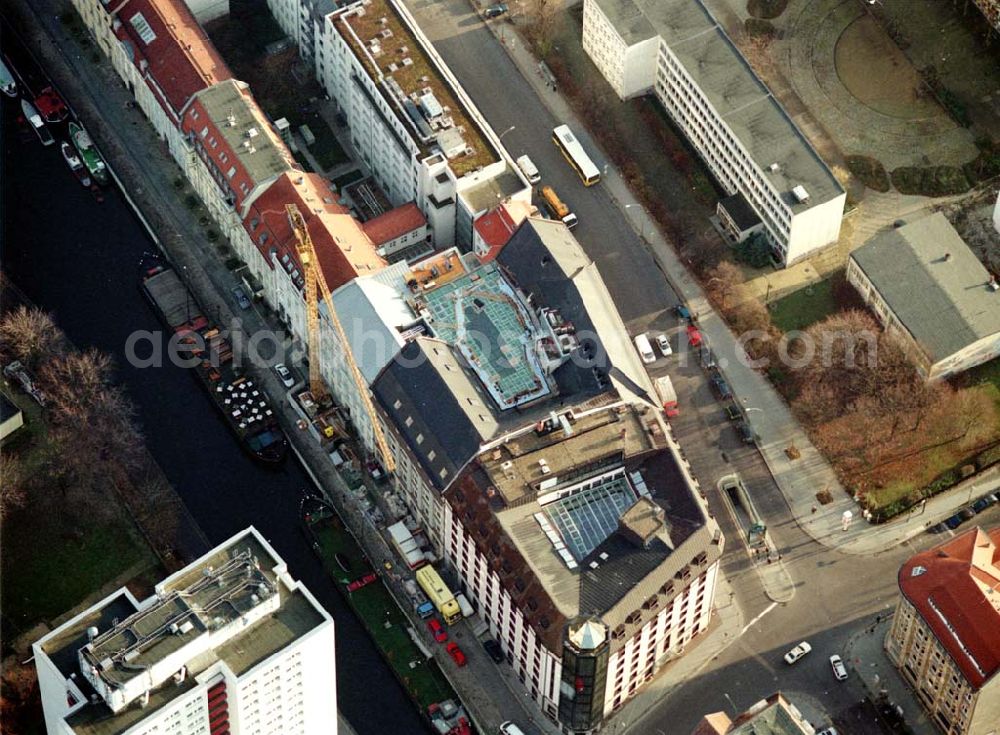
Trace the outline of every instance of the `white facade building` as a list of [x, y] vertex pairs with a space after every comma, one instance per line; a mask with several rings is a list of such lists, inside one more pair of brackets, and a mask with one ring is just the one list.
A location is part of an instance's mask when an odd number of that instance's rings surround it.
[[252, 526], [156, 585], [153, 597], [139, 601], [123, 587], [46, 635], [33, 646], [47, 732], [51, 735], [223, 735], [310, 735], [317, 732], [337, 734], [334, 621], [303, 586], [289, 576], [286, 564]]
[[622, 100], [653, 92], [728, 194], [742, 193], [761, 219], [776, 260], [787, 266], [838, 240], [846, 194], [824, 162], [699, 0], [584, 0], [583, 47]]
[[[397, 490], [439, 557], [449, 566], [498, 641], [530, 697], [545, 714], [572, 733], [592, 732], [709, 624], [723, 539], [704, 509], [687, 464], [655, 413], [634, 409], [636, 385], [653, 392], [597, 270], [562, 223], [529, 218], [489, 263], [468, 271], [430, 259], [406, 276], [413, 314], [423, 317], [425, 330], [400, 346], [399, 354], [381, 369], [371, 388], [385, 418], [387, 439], [396, 462]], [[585, 513], [593, 506], [602, 522], [586, 543], [572, 544], [578, 534], [569, 525], [545, 530], [538, 519], [564, 497]], [[565, 670], [568, 655], [575, 661], [593, 655], [609, 676], [586, 684], [588, 706], [572, 685], [577, 669]], [[588, 622], [606, 627], [606, 644], [586, 654], [564, 649], [577, 627]], [[490, 343], [466, 342], [462, 325]]]
[[516, 199], [530, 203], [531, 190], [494, 133], [403, 6], [393, 0], [363, 0], [331, 13], [325, 2], [305, 0], [269, 0], [269, 6], [280, 26], [299, 43], [303, 57], [313, 60], [317, 78], [337, 105], [349, 126], [352, 144], [395, 207], [414, 200], [426, 218], [434, 242], [439, 249], [455, 245], [467, 250], [471, 247], [473, 221], [504, 200]]

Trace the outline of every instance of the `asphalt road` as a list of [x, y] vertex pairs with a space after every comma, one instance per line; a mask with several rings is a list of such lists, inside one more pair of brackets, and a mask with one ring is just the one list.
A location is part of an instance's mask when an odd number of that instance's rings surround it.
[[[552, 129], [564, 122], [550, 115], [493, 35], [478, 19], [466, 0], [418, 0], [407, 3], [421, 27], [494, 129], [500, 133], [514, 125], [513, 130], [503, 134], [502, 142], [513, 158], [528, 154], [541, 172], [543, 185], [550, 185], [580, 218], [573, 232], [587, 253], [596, 263], [630, 331], [642, 331], [648, 321], [675, 306], [677, 299], [642, 242], [623, 217], [603, 185], [585, 187], [551, 140]], [[606, 161], [591, 149], [590, 154], [600, 169]]]
[[[748, 625], [727, 649], [637, 723], [615, 723], [632, 731], [665, 735], [690, 732], [704, 713], [717, 711], [740, 712], [779, 689], [792, 699], [816, 726], [836, 722], [842, 735], [873, 735], [880, 732], [869, 710], [858, 705], [864, 694], [856, 675], [842, 683], [833, 679], [828, 656], [841, 651], [850, 636], [870, 625], [877, 614], [893, 610], [898, 597], [897, 570], [905, 558], [944, 539], [927, 533], [897, 548], [865, 558], [844, 555], [816, 543], [798, 526], [755, 447], [740, 442], [720, 403], [710, 392], [705, 373], [694, 355], [660, 358], [650, 371], [653, 378], [669, 372], [678, 393], [682, 414], [672, 422], [678, 440], [709, 497], [710, 507], [730, 540], [722, 564]], [[574, 234], [599, 268], [631, 334], [641, 331], [669, 332], [675, 351], [684, 337], [671, 309], [678, 301], [659, 269], [602, 185], [585, 188], [550, 140], [551, 129], [562, 122], [553, 118], [497, 40], [464, 0], [416, 0], [407, 3], [421, 27], [495, 130], [504, 132], [503, 143], [514, 158], [527, 152], [542, 173], [543, 183], [553, 186], [581, 220]], [[797, 591], [790, 603], [777, 605], [767, 598], [740, 541], [735, 526], [714, 485], [720, 477], [735, 472], [741, 475], [780, 552]], [[792, 667], [783, 662], [783, 654], [802, 639], [811, 642], [814, 651]], [[995, 508], [978, 519], [986, 527], [1000, 522], [1000, 509]], [[753, 396], [741, 396], [743, 407], [753, 409]], [[606, 162], [594, 151], [589, 151], [600, 168]]]

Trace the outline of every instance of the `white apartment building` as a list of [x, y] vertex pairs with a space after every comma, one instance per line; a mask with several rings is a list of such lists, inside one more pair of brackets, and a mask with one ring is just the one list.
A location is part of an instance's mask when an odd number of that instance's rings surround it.
[[457, 245], [465, 250], [471, 249], [473, 221], [506, 199], [530, 202], [531, 191], [497, 137], [401, 3], [390, 0], [362, 0], [318, 18], [327, 5], [306, 0], [268, 0], [273, 15], [285, 31], [299, 42], [302, 55], [314, 61], [316, 76], [347, 121], [353, 146], [395, 207], [415, 200], [426, 218], [434, 242], [439, 249]]
[[[551, 433], [539, 433], [534, 426], [506, 435], [486, 447], [445, 493], [448, 542], [442, 554], [503, 649], [513, 670], [539, 708], [568, 732], [592, 732], [709, 625], [723, 540], [694, 493], [697, 485], [666, 435], [652, 436], [639, 410], [621, 403], [565, 413]], [[581, 691], [574, 663], [593, 647], [602, 675]], [[582, 648], [573, 644], [573, 631], [590, 624], [605, 644]], [[571, 648], [570, 670], [566, 670], [566, 647]]]
[[837, 240], [847, 195], [825, 163], [739, 52], [700, 0], [584, 0], [583, 47], [622, 100], [653, 92], [729, 196], [739, 191], [759, 215], [776, 260], [786, 266]]
[[44, 636], [33, 647], [47, 732], [51, 735], [267, 735], [310, 735], [319, 732], [337, 735], [337, 721], [334, 625], [330, 616], [301, 584], [290, 577], [285, 563], [252, 526], [156, 585], [155, 594], [141, 602], [123, 587]]

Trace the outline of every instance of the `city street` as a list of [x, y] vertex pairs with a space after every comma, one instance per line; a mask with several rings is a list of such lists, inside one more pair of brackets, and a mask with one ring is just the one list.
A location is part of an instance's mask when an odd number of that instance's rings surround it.
[[[646, 713], [625, 708], [613, 732], [688, 733], [705, 712], [726, 711], [733, 715], [779, 689], [792, 699], [815, 725], [837, 722], [842, 735], [873, 735], [880, 732], [872, 708], [859, 704], [866, 694], [857, 675], [838, 683], [832, 675], [828, 656], [842, 652], [849, 639], [872, 624], [876, 615], [891, 612], [898, 598], [897, 569], [907, 557], [945, 539], [925, 533], [883, 552], [866, 556], [842, 554], [816, 542], [797, 522], [755, 445], [742, 443], [723, 411], [725, 403], [716, 399], [695, 353], [683, 354], [683, 327], [671, 310], [679, 300], [605, 185], [585, 188], [551, 142], [551, 128], [565, 121], [553, 118], [541, 97], [522, 75], [494, 33], [477, 17], [467, 0], [407, 2], [423, 30], [497, 132], [515, 126], [503, 139], [512, 158], [527, 153], [540, 169], [544, 183], [553, 186], [581, 220], [574, 234], [598, 266], [631, 334], [669, 332], [675, 354], [649, 367], [652, 378], [669, 373], [679, 396], [680, 415], [671, 422], [675, 435], [708, 495], [710, 507], [729, 539], [722, 566], [747, 625], [720, 655]], [[720, 477], [738, 472], [767, 526], [795, 594], [790, 602], [777, 603], [767, 596], [730, 513], [714, 486]], [[784, 663], [782, 655], [803, 639], [812, 643], [813, 652], [792, 667]], [[995, 507], [975, 521], [987, 527], [1000, 522], [1000, 511]], [[743, 410], [754, 411], [754, 396], [739, 396]], [[605, 163], [593, 147], [589, 151], [600, 168]], [[503, 31], [509, 44], [512, 29]]]
[[[816, 542], [789, 507], [756, 446], [741, 441], [709, 386], [708, 375], [695, 354], [684, 353], [684, 328], [672, 311], [678, 300], [645, 243], [604, 183], [586, 189], [550, 140], [552, 127], [559, 124], [491, 31], [479, 19], [466, 0], [407, 2], [422, 28], [494, 128], [514, 159], [527, 152], [542, 172], [543, 183], [553, 186], [580, 218], [574, 234], [598, 266], [630, 332], [669, 333], [675, 354], [649, 366], [652, 379], [669, 373], [677, 391], [681, 414], [670, 423], [728, 539], [722, 567], [732, 591], [719, 594], [717, 605], [737, 605], [743, 622], [722, 632], [726, 647], [712, 656], [695, 647], [689, 655], [705, 664], [651, 707], [627, 705], [608, 731], [686, 735], [705, 713], [722, 710], [734, 715], [779, 689], [817, 725], [837, 724], [841, 735], [874, 735], [881, 732], [868, 709], [858, 704], [866, 694], [855, 671], [845, 683], [834, 680], [828, 659], [894, 607], [898, 596], [896, 573], [905, 558], [949, 537], [924, 533], [878, 554], [847, 555]], [[216, 460], [231, 450], [229, 439], [180, 371], [168, 370], [170, 385], [123, 366], [123, 379], [136, 397], [152, 449], [213, 540], [251, 521], [276, 542], [294, 570], [335, 614], [342, 646], [338, 651], [340, 670], [353, 672], [339, 680], [340, 706], [361, 732], [410, 732], [417, 720], [356, 621], [347, 612], [294, 524], [298, 499], [310, 481], [295, 462], [267, 479], [240, 463], [229, 469]], [[52, 186], [22, 151], [16, 152], [20, 183], [38, 201], [16, 219], [25, 230], [36, 226], [44, 247], [31, 248], [23, 238], [15, 252], [14, 272], [37, 301], [55, 311], [73, 339], [118, 353], [127, 329], [149, 328], [151, 320], [135, 289], [131, 264], [150, 246], [118, 196], [106, 204], [102, 220], [118, 219], [111, 239], [104, 239], [89, 200], [75, 242], [64, 242], [64, 225], [40, 216], [41, 192]], [[198, 291], [216, 296], [202, 299], [224, 313], [234, 306], [228, 292], [234, 282], [170, 188], [174, 170], [163, 155], [141, 156], [152, 140], [139, 113], [123, 105], [124, 91], [110, 85], [106, 100], [100, 86], [117, 84], [105, 67], [82, 77], [86, 113], [96, 117], [95, 100], [108, 102], [102, 126], [117, 136], [118, 154], [131, 162], [129, 175], [146, 186], [131, 192], [143, 207], [159, 196], [162, 227], [158, 232]], [[737, 473], [743, 481], [780, 556], [771, 566], [752, 561], [730, 510], [715, 486], [721, 477]], [[447, 672], [476, 680], [490, 716], [530, 717], [529, 711], [502, 691], [501, 679], [511, 679], [509, 666], [495, 670], [470, 635], [460, 639], [471, 659], [470, 668], [460, 673], [445, 661]], [[813, 652], [791, 667], [781, 659], [786, 651], [803, 639], [811, 642]], [[377, 688], [392, 702], [372, 717], [366, 695]], [[999, 505], [959, 529], [1000, 523]], [[249, 331], [262, 325], [255, 309], [244, 316]], [[755, 412], [754, 395], [739, 396], [743, 410]], [[204, 424], [190, 432], [191, 403]], [[107, 314], [130, 314], [109, 331]], [[42, 153], [47, 170], [60, 167], [50, 151]], [[260, 376], [278, 392], [275, 376]], [[79, 294], [94, 300], [77, 309]], [[326, 457], [306, 457], [308, 464], [317, 465]], [[590, 149], [599, 166], [605, 166], [596, 150]]]

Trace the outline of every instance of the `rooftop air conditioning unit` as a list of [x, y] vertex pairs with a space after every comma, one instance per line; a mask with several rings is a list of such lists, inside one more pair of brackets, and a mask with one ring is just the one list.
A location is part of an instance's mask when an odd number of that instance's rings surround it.
[[769, 170], [773, 173], [777, 173], [780, 169], [780, 166], [777, 162], [773, 163], [769, 166]]
[[798, 185], [793, 188], [792, 192], [795, 197], [800, 204], [809, 200], [810, 196], [807, 190], [801, 185]]
[[402, 59], [402, 64], [405, 68], [406, 67], [413, 65], [413, 61], [411, 57], [407, 57]]

